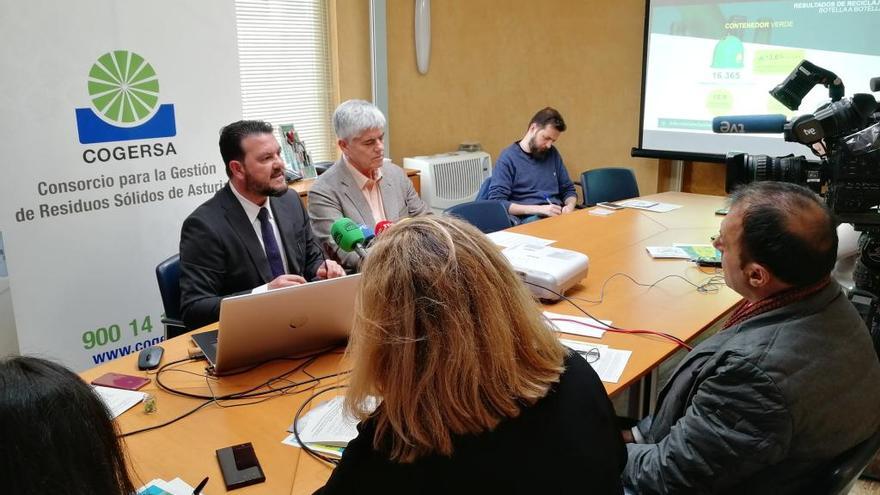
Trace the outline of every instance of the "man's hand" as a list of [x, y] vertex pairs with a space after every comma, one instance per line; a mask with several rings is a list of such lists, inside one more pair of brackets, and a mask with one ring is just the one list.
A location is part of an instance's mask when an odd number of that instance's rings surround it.
[[340, 277], [345, 275], [345, 271], [338, 263], [332, 260], [325, 260], [318, 269], [316, 274], [318, 279], [327, 279]]
[[623, 438], [624, 443], [636, 443], [632, 431], [628, 429], [624, 429], [620, 431]]
[[279, 276], [267, 284], [267, 289], [271, 290], [276, 289], [298, 285], [305, 284], [306, 280], [302, 277], [298, 275], [286, 274]]
[[548, 217], [558, 216], [564, 211], [559, 205], [551, 204], [547, 204], [545, 205], [533, 205], [533, 214]]
[[569, 213], [575, 210], [575, 205], [573, 204], [567, 204], [562, 208], [561, 213], [564, 214]]

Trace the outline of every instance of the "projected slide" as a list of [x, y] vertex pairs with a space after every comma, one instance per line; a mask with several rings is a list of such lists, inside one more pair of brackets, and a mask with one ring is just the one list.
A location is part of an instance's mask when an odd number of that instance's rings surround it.
[[745, 1], [737, 2], [652, 1], [650, 5], [641, 149], [719, 154], [734, 150], [760, 154], [781, 155], [792, 153], [812, 156], [807, 148], [796, 143], [785, 143], [780, 135], [729, 136], [711, 134], [711, 119], [721, 115], [784, 114], [789, 118], [814, 111], [829, 99], [827, 89], [819, 85], [805, 97], [798, 111], [790, 111], [768, 94], [804, 59], [835, 73], [843, 80], [847, 97], [857, 92], [870, 93], [869, 80], [880, 75], [880, 43], [876, 38], [876, 26], [880, 25], [880, 0], [855, 0], [808, 2]]

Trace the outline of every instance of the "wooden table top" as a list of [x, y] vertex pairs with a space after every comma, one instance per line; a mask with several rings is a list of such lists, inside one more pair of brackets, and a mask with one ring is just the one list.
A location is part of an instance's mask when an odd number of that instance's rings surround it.
[[[677, 278], [665, 279], [652, 288], [641, 287], [622, 276], [608, 278], [620, 272], [648, 285], [667, 275], [679, 275], [698, 285], [714, 274], [683, 260], [654, 260], [646, 253], [645, 246], [666, 246], [676, 243], [706, 244], [717, 231], [721, 220], [713, 211], [723, 205], [724, 197], [664, 192], [646, 198], [685, 206], [668, 214], [626, 209], [607, 216], [596, 216], [585, 210], [512, 228], [511, 231], [556, 240], [554, 246], [583, 252], [591, 258], [588, 277], [566, 293], [585, 310], [620, 327], [659, 330], [689, 340], [714, 323], [742, 298], [722, 284], [715, 293], [699, 293], [693, 286]], [[317, 390], [345, 383], [344, 374], [293, 388], [254, 405], [257, 399], [213, 402], [173, 424], [125, 438], [132, 472], [143, 484], [154, 478], [172, 479], [178, 476], [193, 486], [206, 476], [211, 477], [204, 491], [209, 495], [226, 492], [215, 454], [216, 449], [251, 441], [266, 476], [266, 482], [236, 490], [241, 494], [307, 494], [324, 484], [332, 468], [311, 458], [301, 450], [281, 443], [298, 407]], [[305, 361], [277, 361], [266, 364], [246, 373], [217, 379], [204, 377], [205, 361], [189, 362], [171, 366], [161, 374], [162, 383], [181, 392], [209, 397], [244, 391], [289, 372]], [[658, 337], [607, 333], [599, 342], [614, 348], [634, 351], [619, 383], [605, 383], [608, 394], [616, 394], [658, 365], [677, 349], [674, 344]], [[157, 397], [158, 412], [147, 415], [140, 405], [122, 414], [117, 421], [122, 432], [160, 425], [209, 401], [173, 395], [157, 387], [156, 374], [147, 374], [154, 380], [143, 389]], [[341, 349], [319, 357], [305, 367], [272, 382], [274, 389], [349, 370]], [[87, 381], [110, 371], [139, 375], [134, 354], [81, 373]], [[190, 340], [186, 335], [164, 342], [163, 364], [186, 358]], [[565, 301], [544, 306], [549, 311], [574, 315], [582, 314]], [[312, 402], [310, 407], [341, 392], [333, 389]], [[597, 300], [605, 283], [604, 301], [598, 303], [581, 300]], [[592, 339], [565, 335], [575, 340]]]

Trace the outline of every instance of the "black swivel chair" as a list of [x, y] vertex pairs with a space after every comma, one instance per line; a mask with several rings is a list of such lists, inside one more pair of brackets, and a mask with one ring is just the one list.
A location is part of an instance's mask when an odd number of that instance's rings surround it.
[[503, 205], [500, 201], [490, 200], [479, 200], [453, 206], [445, 210], [446, 214], [453, 215], [463, 219], [476, 227], [484, 233], [490, 233], [508, 228], [512, 226], [512, 222]]
[[175, 254], [162, 262], [156, 268], [156, 274], [165, 314], [161, 321], [165, 327], [165, 332], [166, 340], [185, 333], [187, 330], [181, 318], [180, 309], [180, 290], [179, 286], [180, 270], [179, 254]]
[[848, 493], [868, 464], [880, 448], [880, 431], [835, 459], [829, 467], [828, 474], [820, 476], [815, 486], [816, 490], [810, 493], [833, 495], [844, 495]]
[[610, 202], [637, 197], [639, 193], [638, 185], [633, 170], [626, 168], [609, 167], [587, 170], [581, 174], [580, 184], [583, 190], [584, 206], [593, 206], [597, 203], [604, 202]]

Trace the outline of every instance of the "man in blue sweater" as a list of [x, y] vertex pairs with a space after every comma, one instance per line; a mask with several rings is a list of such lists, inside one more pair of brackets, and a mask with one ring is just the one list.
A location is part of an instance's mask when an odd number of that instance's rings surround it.
[[546, 107], [536, 113], [531, 120], [527, 131], [523, 138], [504, 149], [495, 163], [488, 195], [489, 200], [501, 200], [512, 218], [518, 223], [532, 216], [549, 217], [574, 211], [577, 198], [574, 185], [570, 179], [559, 152], [553, 145], [566, 128], [563, 118], [556, 109]]

